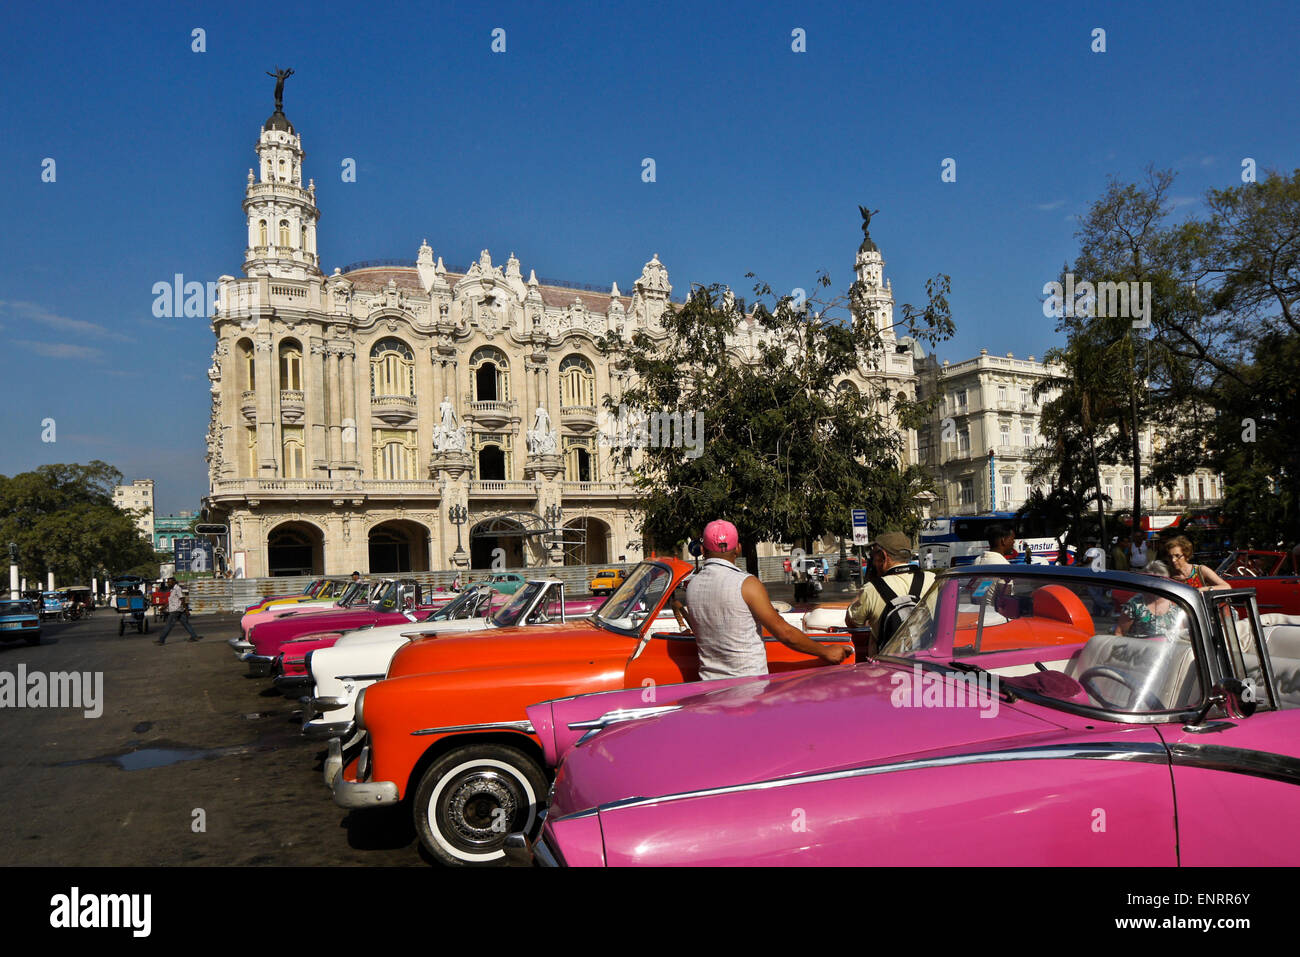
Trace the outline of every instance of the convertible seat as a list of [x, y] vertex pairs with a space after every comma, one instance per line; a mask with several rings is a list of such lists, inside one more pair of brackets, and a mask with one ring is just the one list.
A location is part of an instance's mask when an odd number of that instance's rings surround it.
[[1192, 644], [1182, 639], [1098, 634], [1091, 638], [1065, 668], [1065, 673], [1077, 680], [1090, 669], [1099, 667], [1113, 669], [1126, 677], [1136, 694], [1116, 680], [1105, 677], [1095, 677], [1088, 683], [1110, 702], [1129, 710], [1150, 710], [1156, 706], [1145, 698], [1153, 694], [1165, 709], [1184, 708], [1200, 699], [1200, 687]]
[[[1277, 614], [1261, 615], [1261, 622], [1264, 626], [1264, 637], [1269, 653], [1279, 697], [1279, 707], [1284, 708], [1300, 707], [1300, 616]], [[1252, 647], [1248, 653], [1243, 647], [1243, 655], [1249, 673], [1258, 676], [1259, 663]]]

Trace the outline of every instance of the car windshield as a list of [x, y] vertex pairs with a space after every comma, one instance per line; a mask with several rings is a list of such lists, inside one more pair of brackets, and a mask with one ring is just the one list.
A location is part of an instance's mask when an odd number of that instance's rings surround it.
[[627, 634], [636, 634], [646, 617], [655, 612], [672, 580], [672, 574], [668, 568], [655, 563], [643, 562], [634, 569], [609, 599], [594, 616], [597, 623], [611, 630]]
[[414, 604], [414, 590], [411, 582], [390, 581], [372, 597], [369, 610], [384, 613], [410, 610]]
[[0, 615], [17, 615], [32, 614], [32, 609], [30, 603], [23, 601], [4, 601], [0, 603]]
[[327, 584], [326, 580], [320, 579], [322, 580], [315, 580], [309, 585], [304, 594], [310, 597], [315, 597], [321, 593], [323, 587]]
[[973, 665], [996, 676], [1001, 687], [1045, 703], [1129, 713], [1183, 712], [1203, 702], [1201, 669], [1192, 632], [1196, 618], [1177, 588], [1167, 592], [1154, 577], [1149, 588], [1101, 575], [1055, 579], [1018, 573], [1013, 566], [997, 566], [997, 575], [962, 574], [945, 577], [932, 587], [881, 651], [882, 657], [953, 666], [969, 671]]
[[525, 611], [533, 602], [540, 591], [546, 587], [546, 583], [533, 581], [527, 583], [514, 594], [510, 601], [492, 615], [492, 624], [497, 627], [510, 627], [521, 623], [521, 617]]
[[492, 597], [492, 593], [476, 587], [466, 591], [441, 608], [429, 615], [426, 621], [447, 621], [481, 617]]

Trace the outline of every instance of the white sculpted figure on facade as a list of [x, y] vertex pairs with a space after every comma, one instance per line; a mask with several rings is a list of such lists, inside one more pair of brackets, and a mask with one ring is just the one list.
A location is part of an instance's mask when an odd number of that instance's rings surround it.
[[467, 448], [467, 441], [464, 427], [457, 424], [457, 417], [449, 396], [445, 396], [439, 407], [440, 423], [433, 431], [433, 443], [435, 453], [451, 452], [464, 452]]
[[527, 432], [527, 441], [529, 453], [533, 455], [551, 455], [556, 453], [558, 449], [558, 432], [551, 428], [551, 421], [545, 407], [539, 406], [536, 413], [533, 428]]

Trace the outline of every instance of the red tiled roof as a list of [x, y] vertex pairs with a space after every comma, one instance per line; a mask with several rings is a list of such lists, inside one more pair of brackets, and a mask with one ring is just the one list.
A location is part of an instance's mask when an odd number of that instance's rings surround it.
[[[354, 284], [354, 288], [359, 291], [376, 291], [385, 288], [390, 280], [395, 281], [397, 288], [424, 295], [424, 289], [417, 270], [412, 267], [369, 267], [342, 274]], [[588, 311], [599, 314], [607, 313], [613, 297], [609, 294], [571, 288], [539, 284], [539, 289], [544, 303], [549, 307], [566, 308], [573, 303], [575, 297], [581, 298]], [[464, 274], [447, 272], [444, 276], [449, 286], [454, 287]], [[620, 299], [626, 309], [630, 307], [631, 298], [623, 295]]]

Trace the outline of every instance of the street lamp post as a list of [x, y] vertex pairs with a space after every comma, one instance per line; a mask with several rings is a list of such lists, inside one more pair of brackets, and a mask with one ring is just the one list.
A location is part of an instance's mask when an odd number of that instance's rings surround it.
[[[563, 514], [562, 509], [559, 505], [553, 503], [545, 509], [543, 515], [552, 531], [558, 529]], [[551, 539], [551, 558], [552, 564], [561, 564], [563, 559], [563, 548], [561, 538], [553, 533]]]
[[8, 546], [10, 555], [10, 583], [11, 599], [16, 600], [20, 597], [19, 586], [18, 566], [17, 562], [18, 554], [18, 545], [14, 542], [10, 542]]
[[461, 533], [461, 526], [468, 521], [468, 511], [465, 505], [455, 504], [448, 509], [448, 518], [457, 528], [457, 548], [451, 559], [452, 563], [459, 566], [465, 564], [465, 553], [462, 542]]

